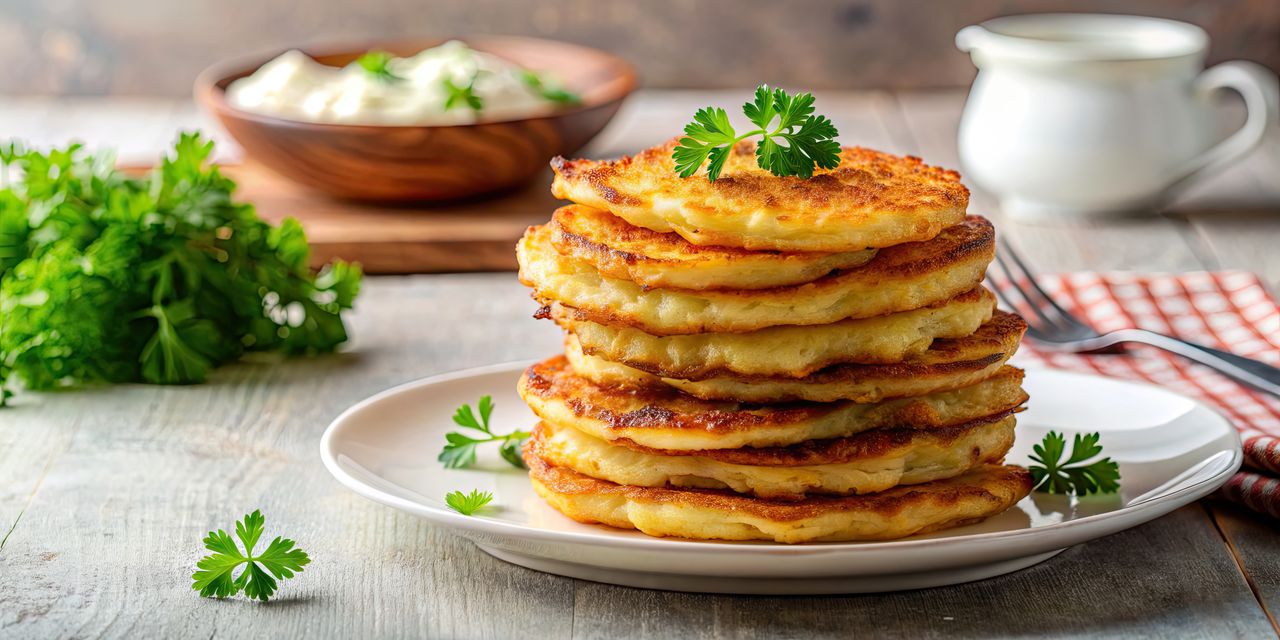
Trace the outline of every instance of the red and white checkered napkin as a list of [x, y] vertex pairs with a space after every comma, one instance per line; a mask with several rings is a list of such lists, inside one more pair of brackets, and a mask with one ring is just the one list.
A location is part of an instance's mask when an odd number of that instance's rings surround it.
[[[1280, 310], [1254, 274], [1237, 270], [1173, 275], [1074, 273], [1044, 277], [1042, 285], [1065, 307], [1082, 315], [1099, 331], [1139, 327], [1229, 351], [1280, 367]], [[1219, 409], [1240, 431], [1244, 444], [1245, 467], [1220, 490], [1220, 495], [1256, 511], [1280, 518], [1280, 399], [1240, 384], [1204, 366], [1154, 348], [1132, 346], [1128, 354], [1081, 355], [1038, 351], [1029, 340], [1019, 352], [1025, 360], [1040, 361], [1050, 367], [1145, 381], [1191, 396]]]

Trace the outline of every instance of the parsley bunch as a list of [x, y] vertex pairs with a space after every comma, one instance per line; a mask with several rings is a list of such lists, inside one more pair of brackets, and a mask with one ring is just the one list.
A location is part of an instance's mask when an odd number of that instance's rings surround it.
[[1062, 434], [1050, 431], [1040, 444], [1034, 445], [1031, 459], [1037, 463], [1029, 466], [1033, 481], [1033, 489], [1040, 492], [1084, 495], [1098, 493], [1116, 493], [1119, 489], [1119, 465], [1108, 457], [1092, 460], [1102, 453], [1099, 433], [1075, 435], [1070, 456], [1064, 462], [1066, 439]]
[[499, 452], [502, 458], [517, 468], [525, 468], [520, 452], [521, 445], [531, 434], [525, 431], [515, 431], [509, 434], [494, 434], [490, 427], [490, 417], [493, 407], [491, 396], [486, 395], [481, 397], [477, 406], [480, 417], [478, 421], [470, 405], [465, 403], [456, 410], [453, 421], [460, 426], [480, 432], [483, 437], [474, 437], [458, 432], [450, 432], [446, 434], [446, 444], [437, 459], [447, 468], [462, 468], [476, 463], [476, 447], [481, 444], [492, 442], [501, 442]]
[[755, 136], [762, 136], [756, 147], [757, 165], [777, 176], [812, 177], [815, 167], [834, 169], [840, 162], [840, 144], [834, 140], [839, 132], [826, 116], [814, 115], [814, 97], [809, 92], [791, 95], [782, 90], [762, 85], [757, 88], [754, 101], [743, 105], [744, 115], [758, 128], [739, 135], [735, 131], [724, 108], [709, 107], [698, 110], [673, 152], [676, 172], [682, 177], [692, 177], [708, 159], [707, 177], [711, 182], [717, 179], [732, 149], [737, 142]]
[[[278, 587], [277, 580], [291, 578], [311, 561], [303, 550], [295, 548], [293, 540], [277, 537], [259, 554], [254, 555], [254, 549], [264, 530], [265, 517], [256, 510], [236, 523], [235, 534], [244, 547], [243, 554], [231, 536], [221, 529], [209, 532], [203, 542], [206, 548], [214, 553], [199, 559], [191, 587], [205, 597], [225, 598], [243, 592], [251, 599], [256, 598], [264, 602], [274, 594]], [[238, 577], [233, 577], [234, 570], [243, 565], [247, 565]]]
[[110, 155], [88, 155], [77, 144], [45, 153], [24, 150], [12, 143], [0, 149], [0, 352], [0, 404], [18, 379], [30, 389], [42, 390], [94, 382], [198, 383], [215, 367], [234, 360], [247, 351], [276, 351], [292, 354], [327, 353], [348, 339], [340, 312], [351, 307], [362, 277], [358, 266], [336, 261], [314, 274], [308, 266], [309, 249], [301, 225], [291, 218], [274, 227], [258, 217], [252, 205], [232, 200], [235, 184], [206, 162], [214, 145], [197, 134], [182, 134], [173, 151], [148, 177], [136, 178], [117, 171]]

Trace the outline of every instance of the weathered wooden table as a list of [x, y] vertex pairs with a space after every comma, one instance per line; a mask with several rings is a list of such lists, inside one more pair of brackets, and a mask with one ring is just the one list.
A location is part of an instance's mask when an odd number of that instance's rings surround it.
[[[318, 440], [327, 423], [348, 405], [391, 385], [452, 369], [547, 355], [560, 347], [552, 324], [530, 319], [534, 306], [511, 273], [370, 278], [352, 319], [354, 341], [344, 354], [312, 360], [257, 359], [224, 368], [206, 385], [177, 388], [126, 386], [20, 397], [0, 419], [0, 637], [515, 637], [889, 637], [1094, 635], [1125, 637], [1262, 637], [1274, 635], [1280, 603], [1280, 528], [1231, 507], [1211, 502], [1189, 506], [1145, 526], [1079, 546], [1024, 572], [963, 586], [884, 595], [791, 598], [696, 595], [628, 589], [558, 577], [507, 565], [425, 522], [355, 496], [329, 477], [318, 460]], [[1233, 267], [1256, 270], [1276, 293], [1280, 283], [1280, 140], [1275, 136], [1254, 157], [1195, 190], [1163, 216], [1033, 226], [1002, 220], [985, 195], [975, 192], [971, 210], [990, 216], [1043, 270], [1110, 269], [1177, 271]], [[46, 144], [73, 137], [122, 147], [125, 160], [154, 157], [178, 127], [202, 124], [192, 107], [181, 102], [13, 99], [0, 103], [0, 133]], [[200, 599], [188, 586], [202, 535], [257, 507], [268, 516], [268, 531], [292, 535], [314, 560], [271, 604]], [[954, 140], [963, 95], [947, 94], [825, 93], [820, 108], [840, 124], [843, 141], [919, 155], [936, 164], [958, 166]], [[638, 95], [588, 153], [608, 155], [635, 150], [673, 134], [698, 105], [738, 103], [748, 92], [648, 92]]]

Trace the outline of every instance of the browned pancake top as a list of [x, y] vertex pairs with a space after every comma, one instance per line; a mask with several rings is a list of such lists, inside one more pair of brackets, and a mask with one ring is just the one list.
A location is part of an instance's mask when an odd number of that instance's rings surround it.
[[[970, 195], [957, 172], [927, 165], [919, 157], [899, 156], [860, 147], [842, 147], [839, 165], [832, 169], [817, 168], [811, 178], [779, 177], [759, 167], [755, 155], [755, 142], [745, 141], [734, 146], [717, 181], [681, 179], [674, 170], [672, 152], [679, 142], [676, 137], [665, 144], [616, 160], [570, 160], [560, 157], [553, 159], [552, 166], [559, 180], [588, 184], [605, 201], [615, 205], [643, 206], [642, 192], [661, 192], [664, 196], [696, 201], [712, 196], [747, 206], [764, 205], [777, 210], [791, 211], [800, 216], [832, 212], [850, 219], [865, 219], [886, 211], [910, 211], [926, 207], [966, 207]], [[723, 215], [732, 215], [734, 211], [726, 209]]]

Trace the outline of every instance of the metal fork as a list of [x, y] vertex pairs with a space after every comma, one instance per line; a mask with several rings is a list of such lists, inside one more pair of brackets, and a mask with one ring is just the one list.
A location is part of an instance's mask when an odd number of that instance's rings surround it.
[[1280, 369], [1259, 361], [1143, 329], [1123, 329], [1106, 333], [1100, 333], [1067, 311], [1050, 297], [1040, 285], [1032, 271], [1015, 251], [1003, 242], [998, 242], [994, 266], [1002, 277], [998, 279], [988, 276], [988, 282], [1004, 305], [1021, 314], [1028, 323], [1027, 336], [1045, 349], [1072, 352], [1100, 352], [1124, 343], [1138, 343], [1160, 348], [1207, 366], [1250, 386], [1280, 396]]

